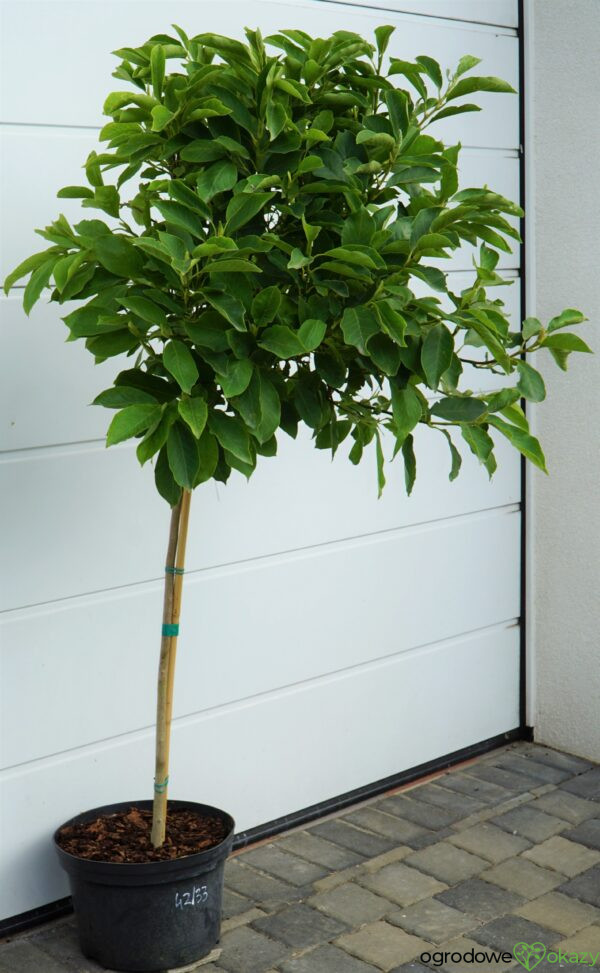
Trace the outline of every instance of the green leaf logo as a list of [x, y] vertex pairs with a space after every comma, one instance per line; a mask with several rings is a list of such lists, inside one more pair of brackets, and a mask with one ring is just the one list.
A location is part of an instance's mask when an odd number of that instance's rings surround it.
[[515, 958], [526, 970], [531, 971], [542, 961], [546, 953], [546, 946], [540, 942], [529, 944], [523, 942], [515, 943], [513, 950]]

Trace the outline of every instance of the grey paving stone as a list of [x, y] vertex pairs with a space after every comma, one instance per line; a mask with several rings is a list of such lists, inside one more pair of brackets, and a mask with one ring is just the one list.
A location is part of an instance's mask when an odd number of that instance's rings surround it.
[[523, 857], [528, 859], [543, 867], [552, 868], [570, 878], [592, 867], [600, 862], [600, 852], [577, 842], [568, 840], [563, 835], [557, 835], [523, 853]]
[[464, 817], [481, 810], [486, 806], [484, 802], [466, 794], [461, 794], [444, 787], [438, 786], [435, 782], [418, 788], [414, 793], [417, 799], [441, 808], [460, 817]]
[[286, 908], [274, 914], [257, 920], [252, 923], [253, 928], [289, 946], [296, 948], [304, 948], [321, 944], [331, 940], [348, 930], [347, 925], [304, 904], [300, 903]]
[[600, 908], [600, 865], [597, 865], [558, 887], [556, 891], [564, 893], [596, 907]]
[[225, 887], [248, 898], [258, 905], [262, 904], [267, 905], [295, 901], [302, 894], [298, 887], [292, 886], [275, 878], [261, 873], [251, 867], [244, 864], [239, 859], [235, 859], [226, 863], [225, 872]]
[[284, 961], [279, 968], [284, 973], [379, 973], [374, 966], [368, 965], [352, 956], [345, 951], [331, 945], [321, 946], [302, 956]]
[[450, 843], [495, 864], [505, 859], [516, 855], [531, 847], [531, 842], [522, 837], [511, 834], [486, 821], [460, 831], [449, 838]]
[[47, 926], [42, 931], [34, 931], [27, 940], [31, 945], [40, 948], [58, 962], [64, 964], [64, 969], [84, 970], [88, 973], [99, 973], [105, 969], [92, 960], [85, 959], [80, 950], [76, 927], [74, 918]]
[[231, 973], [264, 973], [289, 954], [289, 949], [280, 942], [276, 942], [247, 926], [242, 926], [222, 936], [220, 944], [223, 950], [219, 960], [219, 966]]
[[558, 784], [570, 778], [572, 774], [569, 770], [557, 768], [537, 761], [531, 756], [510, 752], [501, 756], [494, 765], [510, 771], [521, 773], [536, 780], [541, 784]]
[[589, 904], [559, 892], [554, 891], [529, 902], [514, 911], [532, 921], [538, 922], [548, 928], [556, 930], [564, 936], [572, 935], [585, 927], [589, 927], [593, 923], [600, 924], [600, 910]]
[[424, 941], [405, 932], [399, 928], [382, 921], [363, 926], [360, 930], [341, 937], [338, 941], [338, 945], [360, 959], [377, 967], [387, 973], [399, 964], [409, 961], [418, 956], [430, 945]]
[[396, 843], [392, 840], [357, 828], [340, 819], [331, 819], [312, 827], [309, 832], [341, 846], [357, 852], [366, 857], [375, 857], [392, 849]]
[[308, 885], [323, 877], [328, 873], [327, 869], [280, 849], [279, 845], [269, 844], [243, 854], [243, 862], [270, 874], [295, 886], [303, 886]]
[[498, 767], [492, 766], [485, 763], [472, 765], [469, 769], [469, 774], [478, 779], [487, 781], [498, 785], [515, 794], [525, 793], [532, 788], [540, 785], [533, 778]]
[[527, 901], [522, 896], [493, 884], [474, 877], [465, 881], [445, 891], [438, 893], [435, 898], [447, 905], [472, 915], [483, 921], [488, 921], [508, 912], [514, 912]]
[[388, 900], [353, 882], [348, 882], [329, 891], [319, 893], [308, 900], [308, 904], [345, 923], [350, 926], [357, 926], [380, 919], [394, 908]]
[[462, 816], [456, 813], [450, 812], [410, 797], [399, 794], [385, 799], [379, 805], [380, 809], [415, 823], [421, 827], [434, 831], [448, 827]]
[[587, 820], [566, 832], [565, 837], [572, 841], [578, 842], [585, 845], [590, 848], [600, 850], [600, 818]]
[[508, 915], [495, 919], [471, 932], [471, 938], [484, 945], [498, 949], [512, 952], [516, 943], [522, 942], [530, 944], [540, 942], [549, 947], [554, 944], [561, 938], [561, 934], [519, 916]]
[[598, 766], [560, 785], [565, 790], [585, 799], [595, 801], [600, 801], [600, 768]]
[[432, 877], [407, 866], [402, 863], [395, 863], [386, 866], [377, 872], [360, 876], [359, 880], [360, 884], [396, 904], [402, 906], [409, 905], [419, 900], [433, 895], [444, 890], [445, 885]]
[[528, 805], [522, 805], [491, 819], [492, 822], [510, 833], [522, 836], [535, 843], [541, 842], [565, 829], [565, 824], [564, 820], [534, 809]]
[[[82, 969], [85, 961], [82, 956], [79, 967], [65, 961], [55, 959], [37, 946], [26, 940], [21, 940], [2, 947], [0, 955], [0, 971], [8, 973], [69, 973]], [[97, 970], [101, 968], [94, 964]]]
[[453, 885], [459, 882], [472, 877], [489, 867], [489, 863], [481, 858], [454, 846], [448, 842], [442, 841], [410, 855], [404, 860], [406, 865], [417, 869], [428, 874], [449, 885]]
[[333, 871], [342, 870], [357, 864], [365, 860], [363, 856], [354, 851], [328, 841], [313, 834], [304, 831], [292, 833], [278, 840], [278, 846], [284, 850], [289, 851], [311, 862]]
[[558, 788], [535, 799], [529, 806], [537, 810], [541, 810], [552, 815], [563, 819], [572, 824], [579, 824], [583, 821], [598, 816], [598, 808], [597, 803], [580, 798], [560, 788]]
[[541, 867], [521, 857], [515, 857], [490, 868], [483, 875], [484, 880], [529, 899], [535, 898], [552, 890], [561, 884], [561, 876], [555, 871]]
[[432, 833], [412, 821], [408, 821], [386, 812], [378, 806], [371, 806], [358, 809], [345, 816], [345, 820], [391, 839], [402, 844], [411, 845], [415, 838], [419, 838], [425, 835], [431, 835]]
[[439, 841], [451, 837], [455, 832], [449, 827], [445, 828], [442, 828], [437, 831], [427, 831], [422, 835], [415, 838], [409, 843], [406, 844], [415, 851], [426, 847]]
[[420, 901], [399, 911], [393, 912], [388, 916], [388, 921], [427, 941], [438, 944], [445, 942], [472, 929], [479, 924], [479, 919], [474, 916], [453, 908], [433, 898], [428, 898]]
[[567, 770], [574, 775], [582, 773], [592, 768], [593, 764], [583, 758], [570, 754], [552, 749], [543, 745], [532, 743], [522, 745], [523, 752], [528, 753], [538, 762], [544, 763], [548, 765]]
[[471, 776], [466, 772], [459, 772], [455, 771], [436, 779], [436, 784], [460, 793], [468, 795], [489, 805], [499, 805], [513, 797], [515, 792], [510, 790], [495, 783]]
[[222, 909], [223, 919], [226, 920], [250, 910], [254, 906], [254, 902], [250, 899], [237, 893], [225, 888], [223, 894], [223, 905]]

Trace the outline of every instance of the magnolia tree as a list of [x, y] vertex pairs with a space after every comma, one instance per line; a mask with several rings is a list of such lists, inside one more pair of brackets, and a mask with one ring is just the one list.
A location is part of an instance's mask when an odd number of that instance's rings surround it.
[[[160, 847], [165, 835], [169, 748], [174, 669], [191, 490], [211, 478], [225, 482], [233, 469], [249, 478], [260, 456], [276, 455], [278, 429], [295, 438], [300, 422], [311, 428], [316, 447], [333, 451], [348, 438], [350, 462], [358, 464], [366, 447], [373, 443], [380, 493], [384, 483], [384, 442], [402, 454], [409, 494], [416, 476], [413, 433], [419, 423], [444, 436], [451, 452], [451, 480], [462, 462], [452, 434], [460, 435], [491, 476], [495, 469], [493, 430], [543, 470], [544, 458], [518, 400], [539, 402], [545, 397], [544, 381], [523, 355], [543, 347], [564, 370], [570, 352], [590, 350], [578, 336], [563, 329], [585, 320], [580, 312], [567, 309], [544, 326], [534, 317], [511, 329], [502, 300], [488, 296], [488, 289], [509, 283], [496, 272], [498, 257], [519, 234], [507, 217], [522, 217], [520, 207], [486, 187], [458, 190], [459, 144], [447, 146], [428, 132], [439, 119], [480, 109], [464, 99], [476, 92], [512, 92], [501, 79], [471, 75], [479, 59], [465, 55], [452, 74], [427, 55], [410, 62], [384, 58], [392, 27], [375, 30], [376, 46], [345, 30], [316, 40], [300, 30], [285, 30], [263, 40], [259, 31], [246, 30], [247, 43], [213, 34], [156, 35], [140, 47], [117, 50], [121, 62], [113, 74], [128, 87], [108, 95], [103, 111], [111, 118], [99, 135], [107, 150], [90, 154], [85, 165], [88, 186], [66, 186], [58, 197], [80, 199], [83, 208], [103, 211], [110, 219], [86, 218], [72, 226], [63, 215], [39, 233], [51, 246], [27, 259], [6, 279], [6, 289], [30, 273], [23, 300], [27, 314], [47, 287], [56, 303], [85, 302], [64, 316], [72, 340], [82, 339], [96, 361], [132, 359], [94, 403], [116, 411], [108, 429], [107, 446], [136, 437], [139, 463], [153, 462], [156, 488], [172, 508], [165, 577], [164, 618], [159, 668], [153, 844]], [[466, 242], [478, 248], [472, 285], [456, 294], [430, 258], [447, 258]], [[478, 394], [461, 387], [465, 364], [470, 382], [480, 372], [506, 375], [505, 387]]]

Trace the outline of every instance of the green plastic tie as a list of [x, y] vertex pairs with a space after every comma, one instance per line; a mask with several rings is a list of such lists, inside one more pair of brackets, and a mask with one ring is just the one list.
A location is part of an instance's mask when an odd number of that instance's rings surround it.
[[165, 568], [165, 573], [169, 574], [178, 575], [183, 575], [186, 569], [167, 565]]
[[154, 791], [159, 794], [164, 793], [167, 789], [169, 779], [168, 775], [162, 783], [154, 783]]
[[178, 636], [179, 632], [179, 624], [162, 624], [162, 636], [165, 637]]

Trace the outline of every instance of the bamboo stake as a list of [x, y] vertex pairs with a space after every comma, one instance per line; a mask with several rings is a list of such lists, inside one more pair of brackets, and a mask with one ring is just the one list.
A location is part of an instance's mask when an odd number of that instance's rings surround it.
[[159, 664], [157, 702], [155, 778], [151, 840], [154, 847], [160, 847], [164, 842], [166, 829], [170, 734], [173, 698], [175, 662], [177, 643], [177, 631], [180, 615], [185, 557], [191, 495], [191, 491], [183, 491], [182, 498], [172, 512], [167, 553], [164, 592], [163, 617], [163, 631]]

